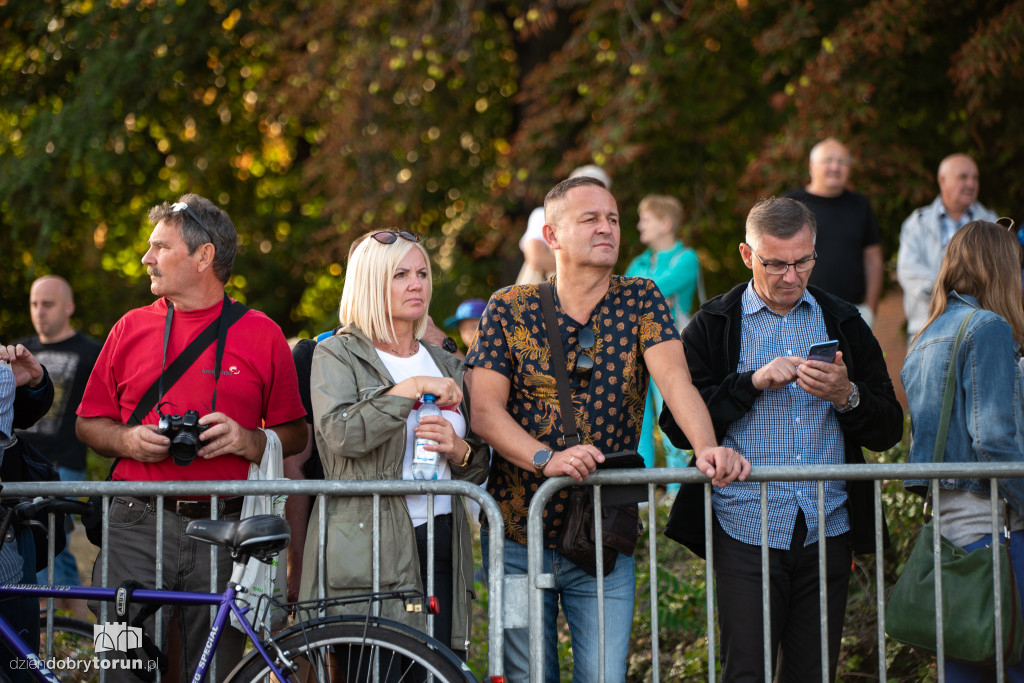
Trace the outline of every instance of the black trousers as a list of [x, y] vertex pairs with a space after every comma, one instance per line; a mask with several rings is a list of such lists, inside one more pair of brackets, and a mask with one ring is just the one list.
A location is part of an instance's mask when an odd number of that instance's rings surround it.
[[[772, 670], [777, 681], [802, 683], [821, 681], [820, 635], [818, 569], [818, 543], [803, 546], [808, 531], [801, 512], [796, 519], [790, 550], [769, 549]], [[763, 647], [761, 547], [736, 541], [723, 530], [716, 519], [714, 526], [714, 565], [721, 638], [722, 680], [726, 682], [759, 682], [765, 680]], [[848, 534], [826, 539], [826, 589], [828, 613], [829, 678], [834, 681], [843, 627], [852, 558]]]
[[[440, 607], [440, 613], [434, 616], [433, 637], [450, 648], [453, 620], [453, 576], [454, 572], [452, 548], [453, 540], [453, 519], [451, 513], [434, 517], [434, 595], [438, 600]], [[420, 573], [424, 592], [427, 587], [427, 552], [428, 548], [427, 523], [414, 527], [420, 563]], [[457, 650], [456, 653], [465, 661], [467, 652]]]

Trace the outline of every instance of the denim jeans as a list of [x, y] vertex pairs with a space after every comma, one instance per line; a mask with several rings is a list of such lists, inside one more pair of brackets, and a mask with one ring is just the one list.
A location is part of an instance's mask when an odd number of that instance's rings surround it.
[[[574, 663], [572, 680], [584, 683], [598, 680], [598, 652], [597, 580], [552, 549], [544, 549], [543, 554], [543, 573], [554, 573], [555, 588], [544, 592], [543, 603], [544, 651], [544, 682], [555, 683], [560, 681], [556, 624], [560, 600], [570, 630]], [[635, 590], [634, 557], [619, 554], [614, 569], [604, 580], [605, 640], [604, 661], [604, 681], [624, 681], [626, 677], [626, 663], [632, 626]], [[530, 683], [529, 633], [527, 628], [506, 629], [504, 640], [504, 673], [509, 683]], [[505, 570], [507, 574], [527, 574], [527, 546], [504, 538]], [[488, 567], [488, 529], [481, 529], [485, 572]]]
[[[70, 550], [69, 544], [54, 558], [54, 585], [75, 586], [81, 585], [80, 577], [76, 559]], [[61, 481], [85, 481], [85, 470], [75, 470], [62, 466], [58, 466]], [[48, 567], [37, 572], [37, 583], [44, 585], [48, 584]], [[42, 552], [46, 553], [46, 548], [42, 548]], [[61, 534], [64, 530], [57, 530]]]
[[[945, 662], [945, 680], [949, 683], [974, 683], [980, 681], [996, 681], [996, 675], [995, 668], [947, 658]], [[1018, 587], [1024, 586], [1024, 531], [1013, 531], [1011, 535], [1009, 550]], [[1004, 672], [1005, 680], [1009, 683], [1024, 683], [1024, 659], [1011, 667], [1007, 667]], [[988, 547], [991, 542], [991, 534], [987, 534], [977, 541], [963, 546], [964, 550], [969, 552], [981, 548]], [[1020, 592], [1021, 608], [1024, 609], [1024, 592]]]

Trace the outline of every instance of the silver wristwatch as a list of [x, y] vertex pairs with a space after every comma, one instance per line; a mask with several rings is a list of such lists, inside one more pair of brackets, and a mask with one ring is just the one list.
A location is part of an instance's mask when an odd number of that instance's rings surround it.
[[838, 408], [836, 409], [838, 413], [847, 413], [858, 407], [860, 403], [860, 397], [859, 390], [856, 384], [851, 382], [852, 392], [848, 399], [847, 404], [842, 408]]

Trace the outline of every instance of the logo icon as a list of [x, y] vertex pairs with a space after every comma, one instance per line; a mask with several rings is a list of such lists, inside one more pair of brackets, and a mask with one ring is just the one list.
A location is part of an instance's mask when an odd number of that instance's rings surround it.
[[142, 646], [142, 629], [138, 627], [133, 627], [124, 622], [115, 622], [111, 623], [94, 625], [94, 640], [96, 653], [113, 651], [120, 652], [127, 652]]

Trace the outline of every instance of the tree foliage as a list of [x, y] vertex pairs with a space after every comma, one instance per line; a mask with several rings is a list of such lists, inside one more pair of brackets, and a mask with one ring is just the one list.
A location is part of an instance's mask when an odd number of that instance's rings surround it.
[[635, 204], [648, 192], [676, 194], [687, 208], [685, 238], [699, 250], [712, 294], [747, 276], [736, 253], [744, 216], [755, 199], [806, 183], [807, 151], [826, 134], [846, 140], [858, 160], [851, 181], [875, 203], [887, 255], [894, 255], [901, 219], [936, 194], [935, 168], [953, 150], [972, 153], [981, 166], [983, 202], [1011, 215], [1021, 188], [1021, 113], [1015, 99], [1024, 74], [1021, 42], [1024, 0], [962, 2], [750, 0], [471, 0], [356, 3], [285, 0], [0, 2], [0, 249], [10, 265], [1, 272], [0, 330], [8, 337], [30, 332], [25, 302], [30, 281], [41, 273], [62, 273], [76, 285], [79, 324], [99, 336], [127, 309], [151, 300], [140, 258], [149, 231], [144, 217], [150, 205], [192, 191], [211, 197], [230, 212], [242, 238], [230, 292], [271, 315], [289, 333], [314, 333], [332, 324], [349, 244], [365, 229], [392, 224], [421, 231], [435, 260], [435, 317], [444, 318], [466, 296], [483, 296], [512, 281], [521, 259], [516, 243], [528, 214], [551, 185], [579, 163], [599, 163], [611, 173], [623, 220], [622, 267], [638, 252]]

